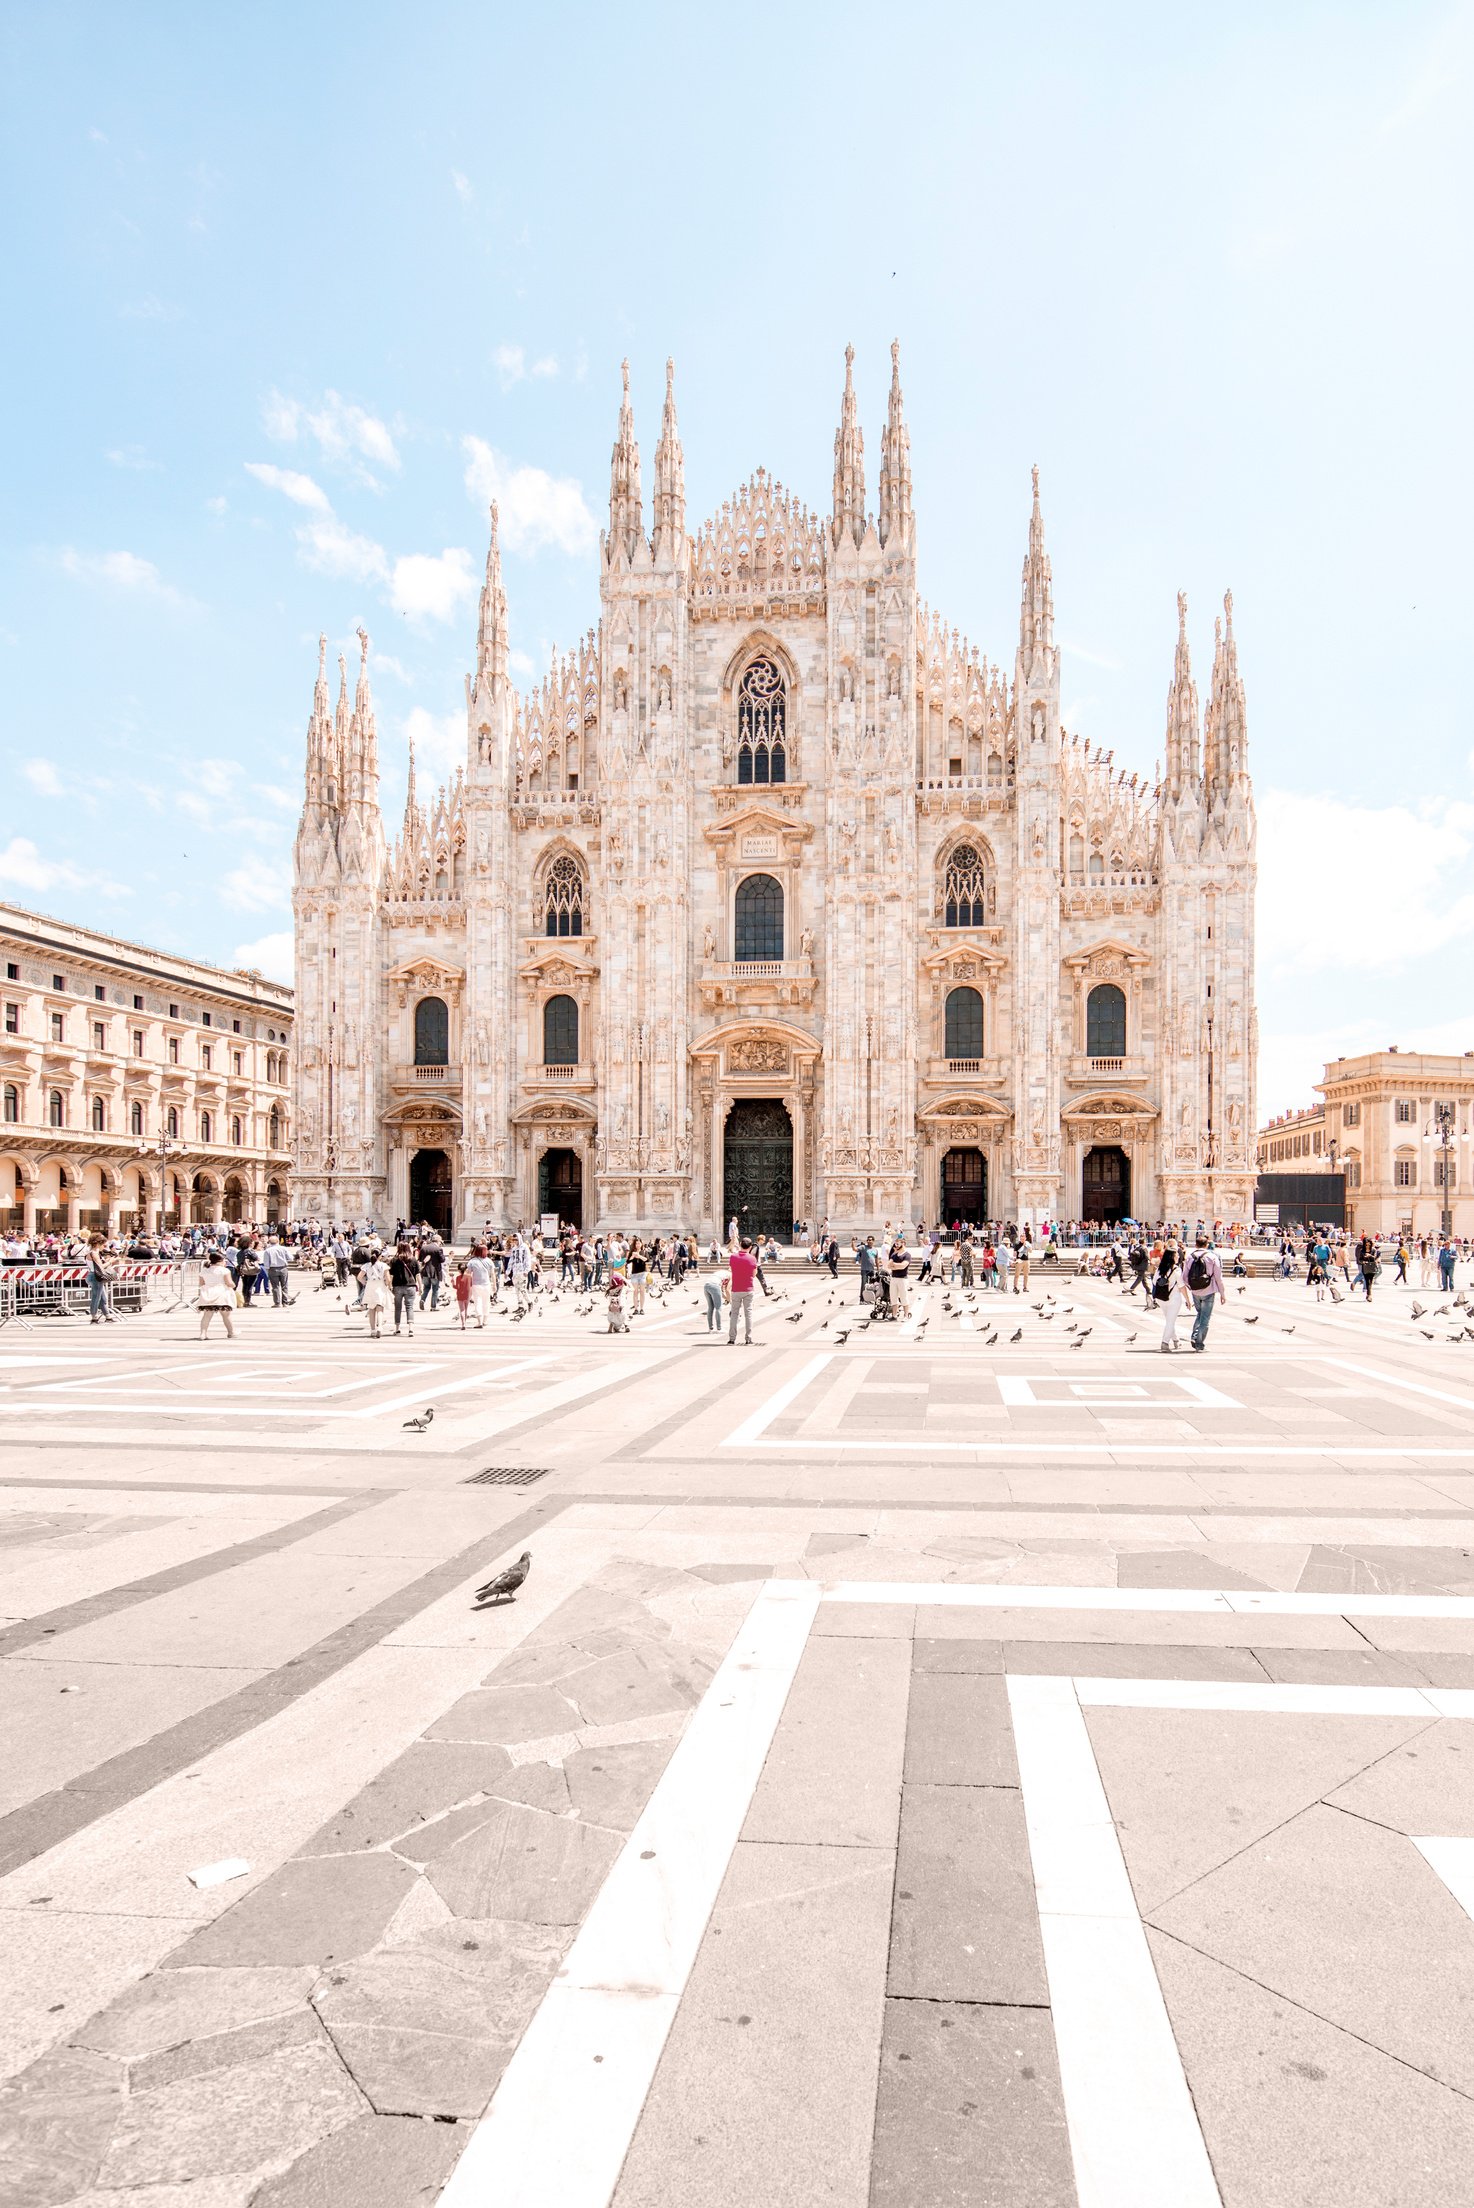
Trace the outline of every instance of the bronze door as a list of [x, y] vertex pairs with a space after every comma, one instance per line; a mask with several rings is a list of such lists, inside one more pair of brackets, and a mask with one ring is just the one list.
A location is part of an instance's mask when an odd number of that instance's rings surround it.
[[980, 1150], [973, 1148], [952, 1148], [943, 1157], [941, 1175], [942, 1224], [949, 1227], [958, 1220], [977, 1225], [988, 1219], [987, 1161]]
[[735, 1216], [740, 1233], [754, 1237], [770, 1234], [783, 1243], [791, 1239], [793, 1220], [792, 1156], [793, 1140], [792, 1125], [786, 1108], [779, 1100], [745, 1100], [732, 1106], [724, 1130], [724, 1182], [722, 1230]]
[[412, 1159], [410, 1169], [410, 1224], [426, 1223], [444, 1238], [452, 1233], [452, 1206], [453, 1178], [451, 1162], [445, 1151], [439, 1149], [417, 1150]]
[[546, 1151], [539, 1162], [539, 1214], [556, 1213], [561, 1224], [583, 1231], [581, 1160], [576, 1152], [565, 1148]]
[[1131, 1203], [1129, 1160], [1119, 1147], [1092, 1148], [1084, 1157], [1082, 1174], [1081, 1220], [1111, 1225], [1130, 1215]]

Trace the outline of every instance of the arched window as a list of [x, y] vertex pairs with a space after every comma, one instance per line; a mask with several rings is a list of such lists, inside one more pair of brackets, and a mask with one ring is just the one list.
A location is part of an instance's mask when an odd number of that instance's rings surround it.
[[945, 1002], [945, 1056], [949, 1059], [979, 1060], [983, 1057], [984, 1030], [982, 997], [975, 988], [959, 987], [950, 991]]
[[1071, 877], [1078, 879], [1083, 878], [1085, 867], [1085, 850], [1083, 836], [1077, 832], [1070, 835], [1068, 848], [1069, 870]]
[[948, 927], [980, 927], [986, 924], [986, 880], [981, 857], [971, 845], [956, 846], [947, 865], [944, 883], [944, 924]]
[[231, 1139], [234, 1146], [241, 1147], [243, 1139], [243, 1123], [240, 1115], [232, 1115], [231, 1122]]
[[92, 1098], [91, 1109], [91, 1130], [99, 1133], [105, 1132], [107, 1127], [107, 1107], [104, 1099], [100, 1096]]
[[786, 691], [781, 673], [769, 659], [754, 659], [743, 676], [738, 697], [738, 733], [737, 779], [739, 784], [780, 784], [786, 782]]
[[266, 1124], [266, 1137], [273, 1150], [281, 1150], [281, 1112], [274, 1111]]
[[5, 1084], [3, 1094], [3, 1111], [4, 1123], [17, 1124], [19, 1120], [19, 1088], [13, 1084]]
[[579, 864], [566, 854], [556, 860], [548, 874], [545, 912], [547, 937], [581, 937], [584, 931], [584, 880]]
[[544, 1007], [544, 1065], [549, 1066], [572, 1066], [578, 1063], [579, 1037], [579, 1009], [575, 999], [565, 993], [549, 998]]
[[737, 888], [735, 906], [735, 958], [737, 962], [782, 960], [784, 954], [784, 902], [782, 888], [776, 879], [767, 874], [756, 874], [746, 878]]
[[212, 1140], [212, 1117], [209, 1111], [202, 1111], [200, 1115], [200, 1135], [202, 1143], [209, 1144]]
[[1102, 854], [1097, 850], [1093, 850], [1090, 855], [1088, 865], [1088, 880], [1093, 884], [1103, 882], [1105, 875], [1105, 864]]
[[49, 1093], [48, 1106], [49, 1124], [56, 1129], [65, 1126], [65, 1101], [62, 1092], [54, 1090]]
[[1125, 1057], [1127, 1029], [1125, 995], [1120, 987], [1110, 982], [1093, 987], [1087, 999], [1087, 1055], [1094, 1057]]
[[130, 1108], [130, 1131], [133, 1136], [140, 1137], [144, 1135], [144, 1109], [141, 1102], [135, 1101]]
[[177, 1139], [179, 1134], [179, 1118], [177, 1108], [170, 1106], [167, 1111], [166, 1118], [166, 1136], [171, 1139]]
[[417, 1003], [415, 1013], [415, 1064], [423, 1066], [444, 1066], [448, 1064], [448, 1012], [444, 1001], [437, 996], [428, 996]]

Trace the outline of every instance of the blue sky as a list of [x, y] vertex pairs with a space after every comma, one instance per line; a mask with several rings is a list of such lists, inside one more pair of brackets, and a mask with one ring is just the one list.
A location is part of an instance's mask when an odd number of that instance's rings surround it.
[[400, 803], [407, 732], [442, 770], [456, 752], [490, 485], [508, 517], [507, 590], [524, 681], [597, 617], [595, 554], [623, 354], [629, 354], [648, 486], [666, 353], [674, 354], [693, 525], [759, 462], [826, 507], [845, 342], [854, 341], [873, 492], [891, 337], [901, 338], [925, 595], [989, 655], [1012, 663], [1031, 462], [1040, 464], [1070, 723], [1138, 770], [1159, 756], [1180, 586], [1204, 690], [1218, 597], [1233, 587], [1261, 820], [1260, 995], [1264, 1111], [1302, 1100], [1324, 1054], [1394, 1042], [1474, 1049], [1474, 789], [1469, 561], [1473, 11], [1469, 6], [1009, 7], [595, 7], [71, 5], [14, 0], [0, 29], [0, 222], [11, 333], [0, 362], [7, 437], [0, 473], [0, 895], [181, 950], [284, 970], [290, 849], [319, 628], [341, 649], [361, 620], [372, 634], [387, 808]]

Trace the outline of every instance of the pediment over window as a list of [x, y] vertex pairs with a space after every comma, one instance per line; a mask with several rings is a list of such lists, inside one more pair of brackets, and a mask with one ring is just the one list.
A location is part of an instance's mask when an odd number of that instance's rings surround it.
[[1152, 958], [1136, 946], [1118, 939], [1110, 939], [1069, 954], [1061, 959], [1062, 966], [1070, 971], [1101, 979], [1121, 979], [1122, 971], [1150, 967]]
[[[796, 858], [814, 833], [813, 825], [760, 803], [747, 804], [707, 825], [704, 831], [707, 840], [732, 863], [759, 864], [766, 860]], [[747, 850], [749, 840], [762, 848]]]
[[386, 982], [395, 990], [399, 1006], [403, 1008], [414, 995], [437, 994], [453, 1000], [458, 998], [463, 988], [465, 978], [463, 969], [453, 968], [430, 956], [421, 956], [393, 968], [385, 976]]
[[1063, 1122], [1106, 1117], [1142, 1122], [1156, 1120], [1159, 1116], [1155, 1107], [1145, 1097], [1108, 1093], [1097, 1093], [1071, 1100], [1060, 1113]]
[[946, 976], [963, 981], [993, 974], [1009, 965], [1007, 957], [982, 940], [971, 936], [959, 941], [951, 941], [921, 960], [922, 968], [936, 976]]

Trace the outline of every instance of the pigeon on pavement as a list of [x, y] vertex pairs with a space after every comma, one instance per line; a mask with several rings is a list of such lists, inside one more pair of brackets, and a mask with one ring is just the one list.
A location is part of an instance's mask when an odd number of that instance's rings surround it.
[[403, 1429], [420, 1432], [425, 1430], [433, 1420], [434, 1414], [434, 1407], [427, 1407], [422, 1417], [411, 1419], [403, 1423]]
[[523, 1552], [516, 1563], [496, 1575], [477, 1590], [475, 1607], [479, 1607], [512, 1599], [526, 1580], [531, 1566], [531, 1552]]

